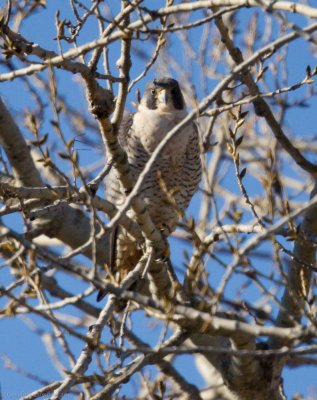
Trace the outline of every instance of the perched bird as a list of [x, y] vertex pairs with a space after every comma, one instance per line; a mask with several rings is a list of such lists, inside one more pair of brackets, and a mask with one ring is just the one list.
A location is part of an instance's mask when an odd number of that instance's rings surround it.
[[[201, 166], [198, 135], [196, 125], [192, 122], [184, 127], [171, 141], [158, 158], [150, 173], [143, 184], [141, 193], [153, 222], [156, 226], [166, 237], [175, 230], [179, 218], [186, 209], [193, 195], [196, 191], [201, 177]], [[120, 144], [127, 154], [131, 170], [136, 180], [153, 152], [169, 131], [175, 126], [187, 115], [185, 103], [181, 90], [177, 81], [168, 77], [163, 77], [148, 84], [140, 102], [136, 113], [125, 115], [120, 128], [118, 139]], [[120, 226], [117, 230], [114, 244], [113, 271], [119, 281], [132, 269], [134, 268], [142, 254], [141, 249], [136, 244], [134, 239]], [[125, 195], [116, 170], [112, 168], [106, 179], [107, 198], [119, 207], [125, 201]], [[133, 219], [133, 211], [129, 210], [128, 215]]]

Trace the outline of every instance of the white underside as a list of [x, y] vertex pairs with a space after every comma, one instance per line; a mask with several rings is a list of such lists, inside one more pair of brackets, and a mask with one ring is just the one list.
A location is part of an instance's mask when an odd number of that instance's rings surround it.
[[[178, 124], [187, 114], [186, 110], [169, 110], [165, 112], [161, 109], [155, 110], [148, 109], [141, 104], [138, 109], [138, 111], [134, 116], [133, 127], [134, 133], [140, 140], [145, 150], [150, 154], [154, 151], [170, 130]], [[171, 141], [164, 152], [163, 157], [169, 157], [173, 164], [177, 161], [177, 156], [183, 155], [186, 149], [189, 137], [192, 130], [192, 126], [187, 126], [180, 131]]]

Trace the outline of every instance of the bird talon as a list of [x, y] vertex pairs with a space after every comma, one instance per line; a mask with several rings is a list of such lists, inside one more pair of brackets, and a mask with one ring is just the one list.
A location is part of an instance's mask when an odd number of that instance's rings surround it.
[[158, 228], [165, 237], [169, 236], [172, 232], [172, 231], [169, 226], [169, 225], [165, 223], [162, 223], [158, 225]]

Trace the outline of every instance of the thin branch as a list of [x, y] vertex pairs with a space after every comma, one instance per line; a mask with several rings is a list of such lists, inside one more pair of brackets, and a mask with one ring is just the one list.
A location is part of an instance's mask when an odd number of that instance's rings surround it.
[[[134, 185], [133, 189], [127, 197], [123, 205], [119, 209], [117, 214], [108, 225], [109, 229], [113, 228], [118, 222], [122, 215], [127, 211], [134, 199], [140, 192], [143, 182], [150, 172], [157, 158], [166, 147], [171, 140], [180, 130], [197, 116], [204, 112], [213, 101], [216, 100], [219, 95], [236, 76], [252, 65], [265, 54], [269, 52], [271, 53], [275, 51], [279, 48], [292, 41], [297, 39], [300, 36], [295, 32], [285, 35], [259, 50], [255, 53], [247, 60], [235, 67], [231, 73], [219, 83], [209, 96], [208, 96], [200, 102], [196, 109], [191, 112], [177, 125], [171, 130], [168, 133], [160, 143], [152, 154], [144, 168], [140, 174], [137, 181]], [[315, 23], [305, 28], [304, 31], [309, 32], [313, 32], [317, 30], [317, 24]], [[316, 172], [317, 168], [315, 165], [311, 164], [310, 172]]]
[[[62, 67], [70, 60], [81, 56], [92, 50], [104, 47], [126, 35], [125, 32], [118, 31], [105, 37], [83, 45], [65, 52], [62, 56], [56, 56], [52, 57], [47, 61], [42, 64], [35, 65], [17, 70], [12, 74], [0, 74], [0, 81], [11, 80], [15, 78], [40, 72], [51, 66], [58, 66]], [[204, 1], [198, 1], [194, 3], [187, 3], [160, 9], [145, 16], [143, 20], [138, 20], [129, 24], [127, 28], [131, 32], [136, 31], [146, 23], [153, 21], [161, 17], [181, 12], [187, 12], [207, 8], [214, 6], [218, 7], [223, 5], [228, 6], [235, 5], [259, 7], [261, 5], [255, 0], [208, 0]], [[285, 10], [294, 13], [298, 13], [313, 18], [317, 18], [317, 9], [305, 5], [284, 1], [278, 1], [273, 3], [266, 1], [266, 7], [278, 10]], [[76, 65], [75, 72], [81, 71], [82, 76], [86, 75], [87, 70], [83, 71], [82, 67], [85, 64], [75, 63], [81, 66]], [[70, 70], [74, 67], [72, 66]]]
[[[316, 177], [317, 177], [317, 166], [306, 159], [287, 137], [283, 131], [282, 127], [278, 122], [266, 101], [261, 96], [253, 103], [257, 115], [265, 118], [266, 122], [270, 127], [275, 137], [282, 146], [302, 169]], [[228, 29], [225, 25], [221, 17], [216, 19], [216, 24], [221, 35], [222, 40], [235, 64], [238, 65], [244, 63], [244, 59], [239, 48], [236, 47], [229, 35]], [[242, 82], [247, 86], [252, 97], [253, 96], [260, 94], [259, 89], [249, 71], [245, 71], [241, 78]], [[305, 32], [304, 31], [296, 31], [297, 35], [300, 35], [300, 32]], [[213, 7], [213, 11], [217, 11], [217, 7]]]
[[[51, 398], [53, 400], [59, 399], [62, 395], [66, 394], [71, 387], [75, 384], [75, 377], [83, 375], [91, 363], [92, 357], [95, 347], [88, 344], [82, 351], [74, 367], [70, 376], [66, 378], [59, 388], [55, 390]], [[115, 296], [110, 295], [108, 301], [102, 310], [95, 324], [92, 326], [87, 335], [93, 343], [98, 344], [103, 329], [109, 318], [111, 317], [115, 307]], [[140, 260], [134, 269], [123, 280], [120, 287], [124, 290], [130, 287], [136, 280], [140, 278], [145, 267], [149, 255], [145, 254]]]

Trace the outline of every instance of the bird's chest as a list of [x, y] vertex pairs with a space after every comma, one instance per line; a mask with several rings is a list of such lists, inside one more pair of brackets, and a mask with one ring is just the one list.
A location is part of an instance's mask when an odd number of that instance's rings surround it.
[[[159, 113], [154, 110], [144, 110], [135, 114], [133, 125], [134, 134], [137, 136], [146, 152], [150, 155], [154, 152], [157, 147], [164, 139], [169, 131], [175, 127], [184, 117], [185, 113]], [[174, 136], [159, 157], [167, 163], [171, 163], [172, 166], [176, 168], [183, 158], [188, 141], [189, 133], [190, 133], [188, 128], [184, 128]]]

